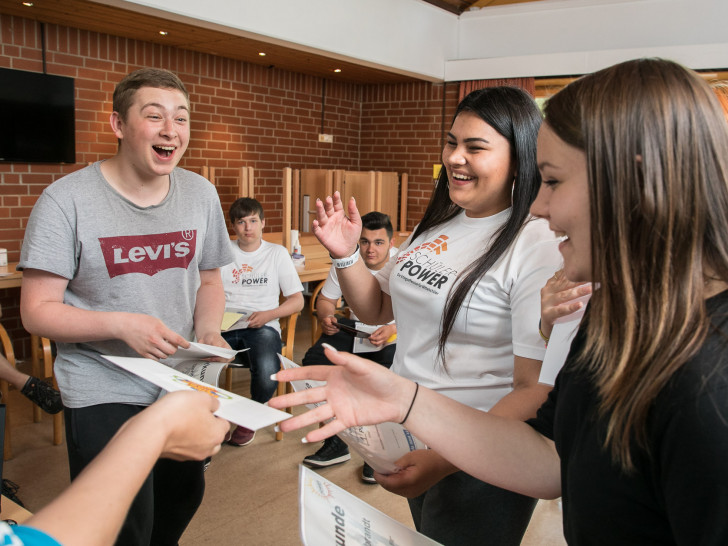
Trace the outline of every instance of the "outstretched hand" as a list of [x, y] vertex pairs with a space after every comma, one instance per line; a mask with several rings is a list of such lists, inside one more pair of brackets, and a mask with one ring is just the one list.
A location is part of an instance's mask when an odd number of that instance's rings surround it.
[[404, 419], [415, 389], [414, 383], [391, 372], [382, 366], [373, 362], [348, 353], [339, 352], [324, 343], [326, 356], [336, 366], [309, 366], [279, 371], [275, 376], [278, 381], [309, 380], [325, 381], [327, 385], [272, 398], [268, 404], [272, 407], [280, 409], [294, 405], [310, 404], [325, 401], [325, 403], [312, 410], [284, 421], [279, 426], [285, 432], [328, 421], [325, 425], [306, 434], [307, 442], [317, 442], [353, 426], [368, 425], [389, 421], [398, 423]]
[[334, 258], [342, 258], [353, 255], [361, 235], [362, 224], [360, 215], [353, 196], [347, 206], [348, 218], [345, 212], [338, 190], [333, 196], [327, 196], [324, 203], [320, 199], [316, 200], [317, 217], [313, 222], [313, 233]]
[[563, 269], [555, 273], [541, 290], [541, 332], [549, 338], [556, 320], [579, 310], [586, 305], [581, 301], [573, 300], [592, 293], [592, 283], [580, 283], [569, 281], [564, 274]]

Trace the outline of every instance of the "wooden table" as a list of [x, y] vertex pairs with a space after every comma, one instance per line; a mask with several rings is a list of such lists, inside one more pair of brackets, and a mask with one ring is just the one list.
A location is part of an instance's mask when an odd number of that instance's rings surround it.
[[[307, 282], [325, 280], [331, 267], [331, 263], [323, 260], [307, 260], [304, 269], [298, 271], [301, 282]], [[14, 270], [18, 262], [8, 264], [8, 266], [0, 266], [0, 289], [7, 288], [20, 287], [22, 282], [22, 272]]]
[[9, 288], [20, 287], [22, 282], [22, 272], [16, 270], [17, 262], [10, 263], [6, 266], [0, 266], [0, 289]]
[[316, 260], [309, 260], [307, 259], [305, 263], [305, 269], [296, 268], [301, 282], [324, 281], [327, 277], [332, 264], [330, 261]]

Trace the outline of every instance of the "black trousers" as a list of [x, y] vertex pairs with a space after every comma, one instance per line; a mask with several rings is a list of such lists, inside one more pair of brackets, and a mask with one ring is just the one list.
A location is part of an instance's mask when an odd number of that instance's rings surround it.
[[[322, 344], [326, 343], [341, 351], [351, 352], [354, 344], [354, 336], [341, 330], [333, 335], [322, 334], [318, 341], [307, 351], [302, 361], [302, 366], [319, 365], [331, 365], [331, 362], [326, 358]], [[356, 355], [373, 361], [390, 368], [392, 364], [396, 348], [396, 344], [391, 344], [379, 351], [367, 353], [361, 353]], [[342, 317], [337, 317], [337, 322], [349, 326], [354, 327], [355, 321]]]
[[[159, 459], [134, 499], [116, 542], [120, 546], [175, 546], [202, 501], [205, 486], [203, 461], [178, 462], [167, 459]], [[143, 410], [144, 406], [121, 404], [103, 404], [81, 408], [65, 408], [65, 426], [70, 472], [72, 481], [94, 457], [102, 450], [124, 422]]]

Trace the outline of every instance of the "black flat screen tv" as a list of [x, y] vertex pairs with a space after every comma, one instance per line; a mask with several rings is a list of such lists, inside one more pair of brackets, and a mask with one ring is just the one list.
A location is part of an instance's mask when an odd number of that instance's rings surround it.
[[75, 163], [74, 84], [73, 78], [18, 70], [0, 68], [0, 162]]

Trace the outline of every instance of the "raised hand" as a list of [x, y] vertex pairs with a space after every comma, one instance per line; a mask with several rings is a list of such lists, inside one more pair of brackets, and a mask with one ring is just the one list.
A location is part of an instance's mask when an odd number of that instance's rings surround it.
[[355, 251], [361, 234], [362, 224], [360, 216], [353, 197], [349, 201], [347, 206], [348, 218], [345, 213], [339, 192], [335, 192], [333, 196], [327, 196], [324, 202], [317, 198], [316, 205], [317, 217], [313, 222], [313, 233], [334, 258], [342, 258], [352, 255]]
[[573, 300], [592, 293], [592, 283], [578, 283], [570, 281], [565, 277], [563, 270], [559, 270], [547, 282], [541, 290], [541, 331], [546, 337], [550, 336], [554, 324], [557, 319], [575, 312], [585, 306], [584, 302]]

